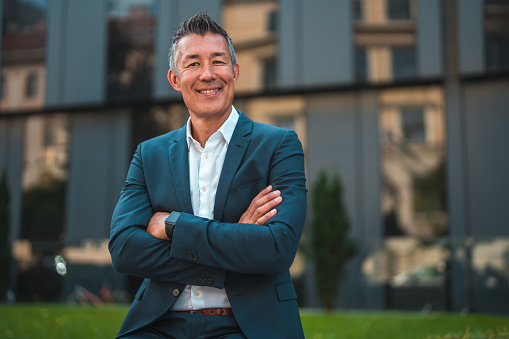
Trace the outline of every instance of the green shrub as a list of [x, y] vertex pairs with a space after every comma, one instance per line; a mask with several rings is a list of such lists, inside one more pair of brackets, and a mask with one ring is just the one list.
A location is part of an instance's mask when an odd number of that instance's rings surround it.
[[311, 233], [311, 257], [314, 263], [315, 269], [316, 284], [320, 300], [328, 311], [332, 311], [339, 288], [339, 284], [343, 276], [343, 268], [348, 259], [353, 256], [355, 251], [353, 242], [348, 238], [349, 222], [347, 212], [342, 200], [343, 188], [337, 175], [334, 175], [330, 183], [324, 170], [322, 170], [319, 174], [312, 188], [312, 210]]

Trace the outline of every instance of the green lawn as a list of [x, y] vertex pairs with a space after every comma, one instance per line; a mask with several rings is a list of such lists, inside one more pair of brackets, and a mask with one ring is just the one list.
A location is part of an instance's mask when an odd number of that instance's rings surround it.
[[[467, 315], [435, 313], [424, 315], [419, 313], [387, 312], [338, 312], [328, 315], [321, 312], [301, 311], [302, 319], [307, 339], [332, 339], [349, 338], [353, 339], [388, 338], [392, 339], [405, 338], [433, 339], [437, 338], [488, 339], [509, 338], [509, 317], [503, 317], [479, 315]], [[66, 338], [114, 338], [127, 311], [127, 307], [106, 307], [102, 308], [57, 304], [23, 304], [19, 305], [0, 305], [0, 338], [49, 338], [53, 339]]]
[[[306, 337], [308, 339], [368, 339], [372, 338], [403, 339], [412, 339], [459, 338], [466, 339], [509, 338], [509, 318], [483, 315], [469, 315], [438, 313], [426, 314], [403, 312], [339, 312], [328, 315], [321, 313], [311, 313], [302, 311], [301, 315]], [[500, 335], [490, 337], [490, 331]]]

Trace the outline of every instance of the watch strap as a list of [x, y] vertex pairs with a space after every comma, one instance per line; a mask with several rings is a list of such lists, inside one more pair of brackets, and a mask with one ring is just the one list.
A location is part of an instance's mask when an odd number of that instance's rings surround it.
[[180, 212], [176, 212], [174, 211], [166, 218], [165, 223], [165, 230], [167, 235], [170, 240], [174, 237], [173, 236], [175, 225], [180, 215]]

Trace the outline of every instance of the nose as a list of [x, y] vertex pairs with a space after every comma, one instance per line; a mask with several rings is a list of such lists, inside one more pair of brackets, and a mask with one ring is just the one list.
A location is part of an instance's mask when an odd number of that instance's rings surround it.
[[202, 71], [200, 75], [200, 80], [203, 81], [208, 81], [215, 80], [217, 76], [216, 75], [213, 64], [205, 63], [202, 68]]

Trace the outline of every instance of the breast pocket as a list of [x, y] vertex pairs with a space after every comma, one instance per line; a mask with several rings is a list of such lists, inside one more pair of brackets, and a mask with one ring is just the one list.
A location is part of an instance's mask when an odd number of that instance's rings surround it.
[[252, 200], [264, 187], [265, 181], [261, 178], [257, 178], [239, 183], [235, 185], [235, 181], [233, 184], [229, 192], [224, 212], [224, 221], [231, 222], [238, 222], [241, 215], [245, 212]]
[[[248, 181], [237, 185], [232, 187], [230, 191], [230, 194], [232, 194], [236, 192], [241, 191], [248, 189], [249, 189], [254, 186], [256, 187], [260, 186], [261, 181], [262, 183], [262, 178], [255, 178], [257, 179], [252, 179]], [[252, 197], [254, 198], [258, 193], [257, 193]]]

